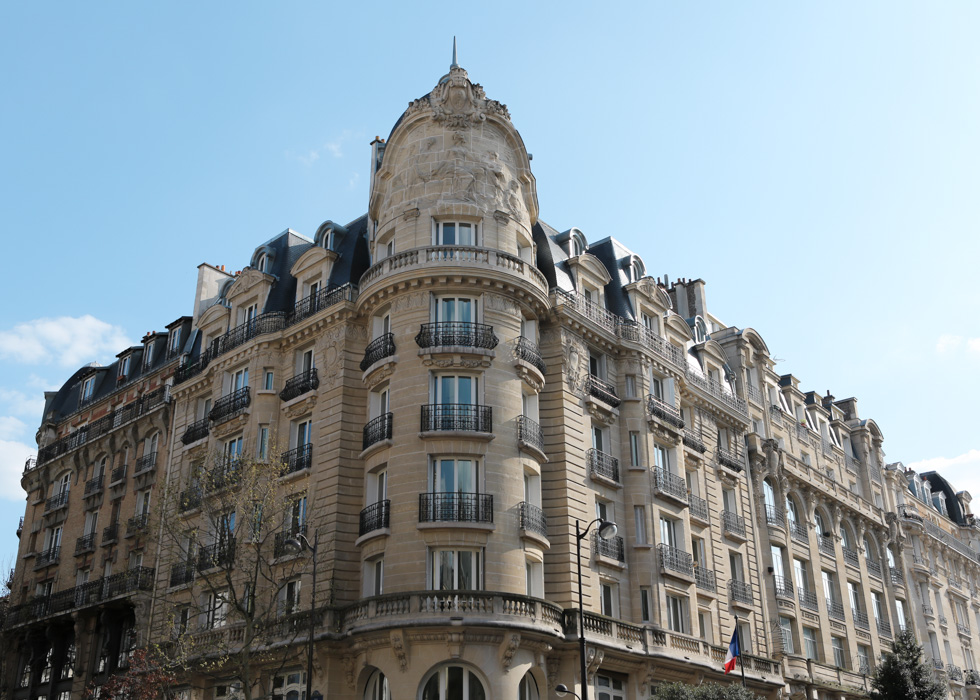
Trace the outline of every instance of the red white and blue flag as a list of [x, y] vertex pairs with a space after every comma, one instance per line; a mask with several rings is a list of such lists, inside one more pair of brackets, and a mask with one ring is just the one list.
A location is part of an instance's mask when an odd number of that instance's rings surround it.
[[740, 651], [738, 631], [736, 629], [733, 633], [729, 647], [726, 656], [724, 664], [724, 672], [727, 674], [736, 668], [736, 660], [740, 655]]

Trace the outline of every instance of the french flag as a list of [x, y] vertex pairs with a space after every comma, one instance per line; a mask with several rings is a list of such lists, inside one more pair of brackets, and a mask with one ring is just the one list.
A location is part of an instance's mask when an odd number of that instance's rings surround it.
[[733, 633], [729, 647], [726, 656], [724, 664], [724, 671], [726, 675], [730, 672], [735, 669], [736, 664], [736, 660], [740, 655], [740, 649], [738, 633], [736, 629]]

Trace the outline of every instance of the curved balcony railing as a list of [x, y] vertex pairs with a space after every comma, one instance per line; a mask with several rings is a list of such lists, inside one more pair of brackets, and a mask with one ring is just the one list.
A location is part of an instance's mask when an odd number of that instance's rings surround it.
[[421, 432], [444, 431], [464, 431], [486, 433], [492, 433], [492, 407], [475, 404], [430, 404], [421, 406]]
[[217, 543], [201, 548], [198, 557], [198, 570], [201, 571], [217, 567], [228, 567], [233, 564], [235, 556], [235, 539], [231, 537], [222, 542]]
[[39, 552], [35, 559], [35, 569], [38, 568], [58, 563], [60, 558], [61, 546], [53, 546]]
[[618, 459], [594, 448], [590, 448], [587, 452], [587, 462], [590, 472], [593, 477], [598, 476], [619, 483], [619, 464]]
[[741, 603], [751, 605], [754, 600], [751, 584], [745, 581], [731, 580], [729, 583], [729, 593], [732, 600]]
[[683, 436], [683, 443], [688, 447], [695, 450], [703, 455], [707, 451], [707, 447], [703, 441], [702, 436], [689, 429], [685, 429]]
[[598, 532], [594, 532], [592, 537], [593, 545], [593, 549], [596, 554], [621, 562], [625, 562], [625, 550], [624, 541], [621, 536], [615, 536], [607, 540], [599, 536]]
[[693, 577], [694, 573], [694, 565], [692, 555], [677, 548], [666, 544], [659, 544], [657, 548], [661, 570], [667, 571]]
[[530, 364], [539, 370], [543, 376], [546, 372], [546, 366], [540, 353], [538, 346], [532, 341], [524, 336], [517, 337], [515, 348], [515, 353], [516, 357]]
[[618, 408], [621, 403], [614, 386], [610, 383], [594, 375], [588, 375], [588, 391], [590, 396], [606, 403], [613, 408]]
[[197, 441], [209, 435], [209, 418], [204, 418], [188, 425], [181, 438], [182, 443], [186, 445]]
[[362, 372], [366, 370], [375, 363], [383, 359], [394, 355], [396, 348], [393, 333], [388, 333], [378, 337], [369, 343], [366, 348], [364, 357], [360, 363], [360, 368]]
[[478, 348], [490, 350], [496, 347], [499, 341], [490, 325], [470, 322], [437, 322], [423, 324], [415, 338], [416, 342], [420, 348], [446, 347], [461, 347]]
[[731, 511], [722, 511], [722, 518], [724, 530], [728, 533], [744, 538], [746, 535], [745, 522], [742, 517]]
[[687, 484], [685, 479], [664, 469], [656, 468], [653, 469], [654, 485], [654, 491], [674, 498], [686, 502], [688, 501]]
[[390, 500], [385, 499], [372, 504], [361, 510], [359, 518], [359, 536], [381, 529], [389, 528], [390, 522]]
[[232, 392], [216, 400], [208, 416], [211, 421], [215, 423], [226, 421], [242, 413], [250, 404], [251, 399], [250, 394], [250, 387], [246, 386]]
[[488, 494], [453, 492], [420, 493], [419, 500], [419, 522], [454, 522], [493, 523], [493, 496]]
[[716, 450], [716, 458], [720, 464], [733, 470], [739, 472], [744, 468], [743, 462], [740, 456], [720, 447]]
[[544, 537], [548, 537], [547, 526], [547, 516], [541, 508], [525, 501], [520, 502], [520, 520], [521, 528], [529, 532], [533, 532]]
[[362, 450], [366, 449], [370, 446], [379, 442], [392, 439], [393, 429], [393, 413], [389, 412], [377, 417], [367, 423], [364, 427], [362, 433]]
[[280, 461], [282, 464], [280, 476], [283, 476], [311, 468], [312, 462], [312, 444], [308, 443], [285, 452], [280, 455]]
[[[651, 416], [655, 417], [668, 424], [680, 429], [684, 428], [685, 424], [680, 412], [677, 408], [651, 393], [647, 398], [647, 409]], [[692, 436], [693, 448], [698, 450], [697, 443], [703, 448], [703, 443], [700, 443], [699, 437], [695, 443], [693, 434]], [[685, 444], [687, 444], [687, 435], [685, 432]]]
[[792, 581], [786, 577], [781, 575], [775, 575], [773, 578], [775, 595], [778, 597], [782, 597], [791, 599], [794, 598], [794, 587]]
[[518, 417], [517, 430], [518, 428], [518, 438], [521, 443], [536, 449], [543, 453], [544, 449], [543, 434], [540, 425], [526, 416], [522, 415]]
[[282, 401], [289, 401], [311, 391], [316, 390], [319, 386], [318, 372], [316, 368], [310, 368], [288, 379], [279, 395]]
[[767, 503], [765, 506], [765, 511], [767, 524], [771, 526], [783, 527], [785, 522], [785, 518], [783, 509], [776, 505]]

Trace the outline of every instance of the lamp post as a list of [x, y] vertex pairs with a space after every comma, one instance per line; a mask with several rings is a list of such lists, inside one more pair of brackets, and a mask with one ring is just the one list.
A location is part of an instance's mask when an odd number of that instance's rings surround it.
[[580, 669], [582, 688], [581, 700], [588, 700], [586, 653], [583, 594], [581, 551], [582, 541], [587, 536], [593, 525], [598, 524], [598, 536], [604, 540], [608, 540], [616, 536], [618, 529], [616, 524], [603, 518], [597, 518], [586, 526], [583, 531], [580, 525], [580, 521], [576, 519], [578, 600], [579, 604], [579, 641]]
[[309, 618], [309, 629], [307, 655], [307, 674], [305, 699], [312, 700], [313, 696], [311, 691], [312, 685], [312, 679], [314, 644], [314, 628], [317, 564], [318, 530], [314, 535], [314, 539], [312, 545], [304, 534], [297, 533], [285, 541], [284, 545], [287, 550], [296, 554], [309, 550], [311, 557], [312, 571], [311, 600]]

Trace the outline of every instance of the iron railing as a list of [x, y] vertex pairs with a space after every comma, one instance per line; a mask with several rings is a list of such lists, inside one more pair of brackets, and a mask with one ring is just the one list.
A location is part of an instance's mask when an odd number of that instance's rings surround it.
[[[647, 411], [653, 416], [668, 424], [680, 429], [685, 428], [685, 423], [679, 410], [672, 405], [652, 394], [647, 396]], [[695, 446], [694, 449], [699, 449]]]
[[393, 356], [396, 350], [393, 333], [386, 333], [371, 341], [366, 347], [364, 356], [360, 363], [361, 372], [365, 371], [374, 364], [382, 359]]
[[260, 314], [236, 327], [231, 329], [217, 339], [215, 344], [219, 355], [238, 347], [252, 339], [261, 335], [282, 330], [286, 324], [286, 313], [277, 311]]
[[243, 412], [249, 405], [251, 400], [250, 393], [250, 387], [246, 386], [236, 390], [216, 400], [208, 416], [213, 423], [217, 423], [229, 420]]
[[615, 409], [620, 406], [621, 402], [616, 392], [614, 385], [594, 375], [589, 374], [588, 377], [588, 391], [590, 396], [606, 403]]
[[619, 464], [618, 459], [598, 450], [594, 448], [590, 448], [587, 452], [587, 463], [592, 477], [599, 476], [619, 483]]
[[543, 376], [546, 372], [546, 367], [537, 345], [529, 339], [523, 336], [517, 338], [515, 349], [515, 353], [516, 357], [530, 364], [538, 369]]
[[842, 552], [846, 563], [854, 566], [859, 568], [859, 556], [858, 552], [854, 549], [847, 547], [842, 546]]
[[868, 572], [873, 576], [880, 579], [882, 576], [882, 570], [880, 561], [869, 558], [871, 557], [866, 557], [865, 559]]
[[856, 626], [862, 629], [870, 629], [869, 621], [867, 613], [864, 611], [856, 608], [852, 608], [852, 616]]
[[110, 487], [116, 485], [124, 483], [127, 471], [127, 465], [123, 464], [113, 469], [110, 475], [109, 483]]
[[364, 427], [362, 433], [362, 450], [366, 449], [370, 446], [384, 440], [391, 440], [393, 432], [393, 412], [388, 412], [377, 417], [368, 422]]
[[119, 526], [118, 521], [107, 526], [103, 529], [102, 542], [102, 546], [116, 542], [118, 540], [119, 532]]
[[454, 492], [432, 492], [419, 494], [419, 522], [460, 522], [493, 523], [493, 496], [489, 494]]
[[946, 664], [946, 673], [949, 680], [957, 682], [962, 682], [963, 678], [963, 674], [962, 669], [952, 664]]
[[599, 536], [598, 532], [594, 532], [592, 536], [594, 553], [621, 562], [625, 562], [625, 550], [624, 541], [621, 536], [615, 536], [607, 540]]
[[199, 486], [194, 486], [182, 492], [180, 496], [179, 507], [180, 512], [185, 512], [199, 507], [202, 502], [202, 492]]
[[348, 284], [337, 286], [330, 286], [306, 297], [297, 302], [287, 316], [285, 324], [290, 325], [312, 316], [318, 312], [342, 301], [353, 301], [357, 294], [357, 287]]
[[893, 584], [897, 584], [899, 585], [904, 584], [904, 573], [900, 568], [896, 567], [889, 567], [890, 573], [890, 578]]
[[827, 598], [826, 603], [829, 617], [841, 621], [845, 620], [843, 604], [831, 598]]
[[729, 582], [729, 591], [731, 599], [734, 601], [750, 605], [754, 602], [754, 599], [751, 584], [745, 581], [734, 579]]
[[809, 546], [809, 542], [807, 526], [803, 523], [797, 520], [791, 520], [789, 526], [790, 534], [793, 540]]
[[485, 433], [492, 433], [492, 407], [475, 404], [431, 404], [421, 406], [421, 432], [444, 431], [467, 431]]
[[669, 571], [693, 577], [694, 573], [694, 567], [693, 558], [691, 554], [667, 544], [662, 543], [657, 546], [660, 565], [662, 571]]
[[170, 587], [173, 587], [190, 583], [195, 579], [197, 568], [194, 561], [189, 561], [180, 563], [174, 565], [171, 570], [169, 583]]
[[879, 635], [887, 637], [892, 637], [892, 629], [889, 621], [882, 619], [876, 619], [876, 625]]
[[135, 535], [143, 532], [147, 529], [149, 521], [149, 515], [146, 513], [142, 513], [129, 518], [127, 522], [127, 535]]
[[39, 552], [37, 553], [35, 560], [35, 568], [38, 568], [54, 564], [58, 562], [60, 558], [61, 546], [53, 546]]
[[716, 458], [720, 464], [733, 470], [739, 472], [744, 468], [742, 458], [737, 454], [725, 449], [718, 447], [716, 454]]
[[688, 502], [687, 484], [683, 478], [664, 469], [658, 468], [654, 468], [653, 473], [654, 489], [655, 491], [685, 502]]
[[85, 485], [84, 490], [84, 495], [88, 496], [102, 491], [104, 484], [104, 474], [100, 474], [100, 475], [88, 480]]
[[235, 537], [228, 537], [221, 541], [201, 548], [198, 557], [198, 570], [203, 571], [217, 567], [229, 567], [233, 564], [235, 557]]
[[769, 526], [783, 527], [785, 522], [785, 518], [783, 509], [776, 505], [767, 503], [765, 506], [766, 521]]
[[689, 370], [685, 373], [687, 382], [695, 386], [719, 400], [729, 408], [743, 415], [747, 415], [747, 405], [744, 399], [734, 394], [728, 384], [724, 385], [714, 379]]
[[745, 522], [742, 517], [731, 511], [724, 510], [722, 513], [723, 526], [726, 533], [732, 534], [742, 538], [746, 536]]
[[522, 529], [547, 537], [548, 533], [547, 528], [547, 516], [541, 508], [525, 501], [520, 502], [520, 525]]
[[543, 453], [544, 449], [543, 433], [540, 425], [531, 419], [524, 415], [519, 415], [517, 421], [518, 439], [521, 444], [532, 447]]
[[694, 576], [697, 589], [713, 591], [717, 590], [716, 576], [714, 571], [702, 566], [694, 566]]
[[797, 589], [798, 598], [802, 607], [814, 611], [819, 611], [818, 600], [815, 592], [799, 586]]
[[205, 479], [203, 485], [204, 490], [210, 493], [238, 484], [241, 477], [239, 466], [239, 460], [237, 456], [221, 456], [214, 466], [204, 474]]
[[709, 514], [708, 503], [704, 498], [691, 494], [689, 497], [689, 507], [691, 517], [696, 518], [704, 522], [709, 522]]
[[58, 509], [59, 509], [68, 505], [70, 495], [68, 490], [65, 490], [60, 493], [47, 499], [45, 505], [45, 514]]
[[777, 425], [782, 425], [783, 413], [782, 409], [777, 406], [773, 405], [769, 407], [769, 412], [771, 421]]
[[688, 447], [702, 454], [706, 452], [707, 448], [700, 434], [696, 433], [690, 429], [685, 429], [683, 436], [683, 443]]
[[817, 538], [819, 550], [823, 553], [834, 555], [835, 553], [834, 537], [818, 533]]
[[776, 597], [782, 597], [791, 599], [794, 598], [794, 586], [792, 581], [787, 577], [780, 575], [773, 575], [774, 590]]
[[370, 505], [360, 511], [359, 522], [359, 537], [375, 530], [388, 528], [390, 524], [390, 500], [384, 499]]
[[282, 465], [280, 475], [283, 476], [311, 468], [312, 462], [312, 444], [308, 443], [285, 452], [280, 455], [280, 461]]
[[279, 395], [282, 401], [289, 401], [306, 393], [317, 389], [319, 385], [318, 373], [316, 368], [311, 368], [291, 377], [286, 381], [282, 390]]
[[490, 325], [470, 322], [436, 322], [422, 324], [415, 340], [420, 348], [447, 347], [464, 347], [488, 349], [492, 349], [496, 347], [499, 341]]
[[209, 436], [209, 419], [205, 418], [189, 424], [181, 438], [182, 443], [186, 445]]
[[75, 550], [75, 555], [82, 554], [94, 550], [96, 534], [97, 533], [93, 532], [77, 538]]
[[145, 455], [136, 460], [134, 464], [134, 476], [151, 470], [156, 466], [157, 452], [152, 452]]

